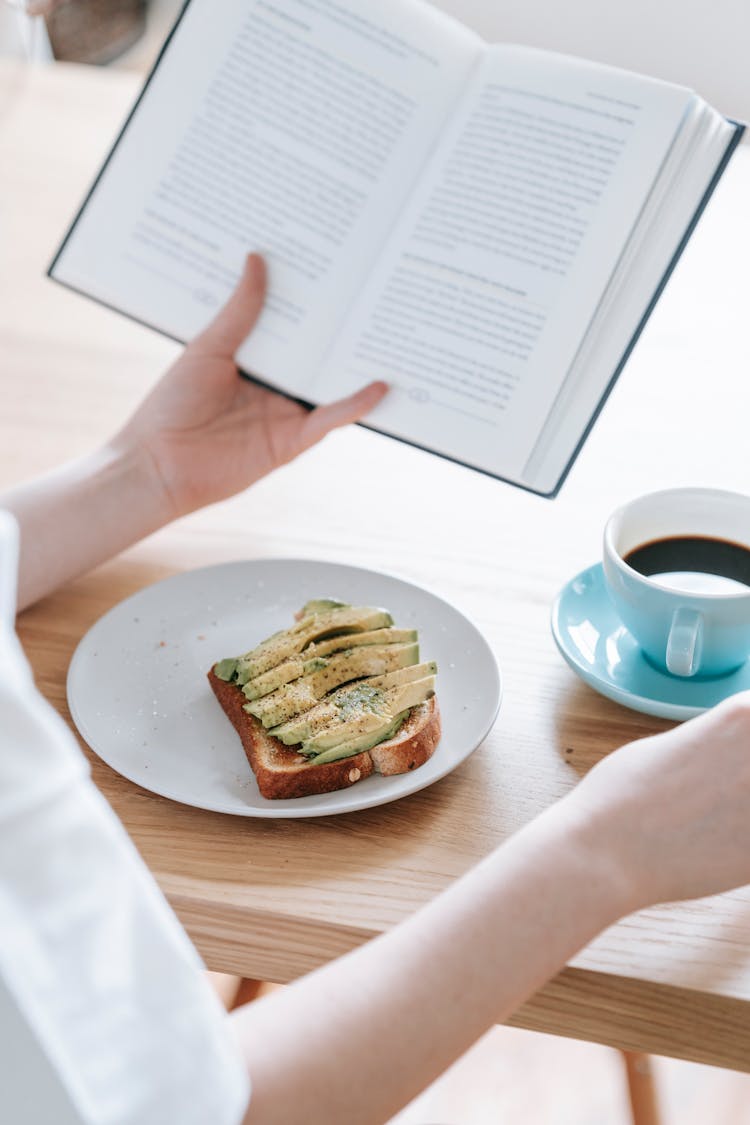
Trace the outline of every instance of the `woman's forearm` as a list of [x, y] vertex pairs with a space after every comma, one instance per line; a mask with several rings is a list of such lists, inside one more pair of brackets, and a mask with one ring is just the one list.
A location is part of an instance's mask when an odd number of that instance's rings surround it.
[[19, 521], [21, 536], [18, 594], [18, 610], [22, 609], [50, 593], [61, 584], [84, 573], [162, 526], [171, 515], [163, 488], [146, 455], [133, 449], [118, 449], [108, 446], [44, 476], [0, 494], [0, 507], [9, 509]]
[[279, 1125], [298, 1121], [301, 1105], [308, 1121], [326, 1121], [327, 1125], [380, 1125], [442, 1072], [488, 1028], [511, 1013], [593, 937], [630, 908], [629, 890], [616, 864], [564, 803], [522, 832], [405, 924], [282, 992], [236, 1013], [233, 1018], [255, 1090], [246, 1122]]

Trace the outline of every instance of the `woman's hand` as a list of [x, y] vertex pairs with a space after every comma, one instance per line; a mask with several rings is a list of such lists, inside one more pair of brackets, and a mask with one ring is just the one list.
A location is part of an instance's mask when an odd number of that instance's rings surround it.
[[[293, 1120], [303, 1100], [310, 1120], [345, 1125], [388, 1120], [494, 1023], [504, 1021], [599, 932], [630, 911], [652, 903], [709, 894], [750, 880], [750, 694], [732, 698], [710, 713], [666, 733], [625, 746], [595, 767], [570, 795], [520, 830], [477, 866], [400, 925], [262, 1001], [236, 1010], [231, 1019], [253, 1081], [253, 1094], [245, 1124], [279, 1125]], [[335, 1017], [321, 1021], [319, 1013], [335, 995]]]
[[593, 848], [613, 856], [613, 868], [625, 879], [629, 911], [659, 902], [702, 897], [750, 882], [750, 692], [735, 695], [705, 714], [667, 732], [626, 745], [598, 764], [562, 804], [581, 816]]
[[240, 377], [232, 356], [251, 330], [261, 310], [265, 293], [265, 266], [255, 254], [248, 259], [241, 281], [226, 306], [158, 383], [120, 432], [99, 450], [38, 479], [13, 488], [0, 497], [0, 505], [14, 513], [21, 527], [21, 557], [17, 601], [20, 610], [153, 532], [176, 517], [240, 491], [318, 441], [334, 428], [359, 419], [383, 397], [387, 387], [375, 382], [351, 397], [311, 411]]
[[348, 398], [310, 411], [283, 396], [239, 377], [233, 355], [251, 331], [262, 310], [266, 288], [266, 270], [261, 256], [250, 255], [235, 293], [209, 327], [190, 344], [113, 441], [113, 448], [139, 452], [147, 458], [165, 495], [169, 519], [235, 494], [321, 440], [330, 430], [357, 420], [375, 406], [388, 389], [384, 383], [373, 383]]

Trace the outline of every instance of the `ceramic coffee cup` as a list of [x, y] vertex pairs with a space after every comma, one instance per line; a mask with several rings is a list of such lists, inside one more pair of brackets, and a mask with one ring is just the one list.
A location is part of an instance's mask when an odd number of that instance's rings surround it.
[[750, 496], [703, 488], [680, 488], [642, 496], [616, 510], [607, 523], [604, 534], [603, 567], [607, 589], [620, 619], [653, 665], [678, 677], [710, 677], [726, 674], [743, 664], [750, 653]]

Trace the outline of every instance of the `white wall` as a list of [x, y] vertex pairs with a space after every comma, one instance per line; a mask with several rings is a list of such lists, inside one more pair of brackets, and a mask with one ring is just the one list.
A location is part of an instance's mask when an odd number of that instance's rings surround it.
[[31, 20], [17, 7], [10, 7], [0, 0], [0, 59], [8, 56], [39, 61], [48, 61], [52, 58], [51, 49], [42, 19]]
[[750, 121], [750, 0], [432, 0], [439, 7], [478, 30], [487, 39], [519, 43], [569, 53], [628, 68], [692, 87], [724, 114]]
[[[750, 0], [432, 0], [436, 5], [476, 29], [487, 39], [521, 43], [578, 55], [629, 68], [692, 87], [724, 113], [750, 122]], [[161, 38], [179, 8], [180, 0], [150, 0], [151, 37]], [[11, 14], [3, 12], [5, 1], [0, 0], [0, 56], [3, 52], [3, 20], [8, 28]], [[150, 41], [132, 53], [149, 61], [152, 54]], [[376, 9], [378, 0], [370, 0]]]

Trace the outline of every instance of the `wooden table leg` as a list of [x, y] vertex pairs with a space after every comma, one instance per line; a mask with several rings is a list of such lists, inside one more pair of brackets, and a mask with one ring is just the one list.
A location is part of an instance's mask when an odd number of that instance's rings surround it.
[[632, 1115], [633, 1125], [660, 1125], [661, 1122], [650, 1056], [639, 1052], [620, 1051], [625, 1064]]

